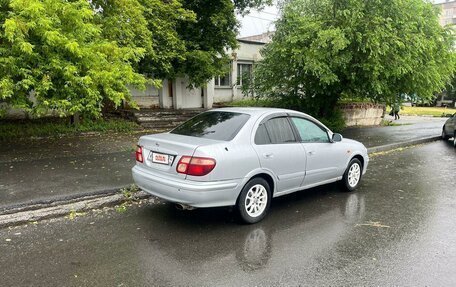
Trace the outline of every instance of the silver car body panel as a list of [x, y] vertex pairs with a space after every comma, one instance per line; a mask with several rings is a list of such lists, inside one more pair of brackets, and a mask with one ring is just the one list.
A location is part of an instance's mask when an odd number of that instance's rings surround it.
[[444, 125], [444, 128], [446, 135], [451, 136], [456, 136], [456, 113], [446, 121]]
[[[312, 117], [303, 113], [289, 110], [264, 108], [223, 108], [210, 111], [225, 111], [249, 114], [250, 118], [231, 141], [221, 141], [167, 133], [144, 136], [140, 138], [139, 145], [143, 146], [145, 162], [136, 164], [132, 171], [134, 180], [140, 188], [149, 193], [172, 202], [181, 203], [196, 207], [209, 207], [234, 205], [244, 185], [253, 177], [262, 174], [270, 177], [274, 183], [273, 198], [297, 191], [340, 180], [351, 159], [356, 156], [360, 156], [363, 160], [363, 175], [366, 171], [369, 159], [366, 148], [359, 142], [344, 138], [341, 142], [315, 143], [302, 143], [298, 142], [281, 144], [256, 145], [254, 141], [256, 130], [261, 122], [277, 116], [295, 116], [307, 119], [321, 126], [328, 134], [331, 139], [333, 134], [329, 129]], [[205, 176], [193, 176], [177, 173], [176, 168], [177, 163], [182, 155], [214, 158], [217, 162], [214, 170]], [[148, 160], [148, 154], [152, 151], [164, 153], [174, 157], [171, 165], [155, 164]]]

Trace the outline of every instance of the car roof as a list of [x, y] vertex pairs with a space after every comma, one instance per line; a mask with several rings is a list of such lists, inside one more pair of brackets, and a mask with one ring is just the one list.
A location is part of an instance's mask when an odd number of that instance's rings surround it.
[[263, 115], [267, 116], [274, 113], [286, 113], [292, 115], [300, 115], [319, 123], [319, 125], [323, 126], [326, 130], [331, 130], [315, 118], [305, 113], [293, 110], [287, 109], [278, 108], [260, 107], [227, 107], [223, 108], [216, 108], [209, 111], [220, 111], [249, 114], [253, 117], [258, 118]]

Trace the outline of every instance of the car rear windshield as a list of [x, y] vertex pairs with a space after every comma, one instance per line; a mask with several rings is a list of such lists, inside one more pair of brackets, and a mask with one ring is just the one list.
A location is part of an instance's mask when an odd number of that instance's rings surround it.
[[233, 139], [248, 120], [250, 116], [248, 114], [220, 111], [215, 111], [211, 112], [206, 112], [198, 115], [187, 121], [170, 132], [173, 134], [177, 134], [196, 137], [212, 139], [216, 140], [229, 141]]

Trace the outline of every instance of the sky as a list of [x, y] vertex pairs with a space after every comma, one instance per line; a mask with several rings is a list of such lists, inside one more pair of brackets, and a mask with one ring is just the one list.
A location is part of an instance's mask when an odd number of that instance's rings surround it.
[[[256, 10], [252, 10], [249, 14], [243, 17], [238, 15], [237, 17], [241, 24], [240, 32], [239, 33], [239, 37], [243, 37], [261, 34], [270, 31], [274, 30], [274, 22], [279, 16], [279, 12], [277, 7], [275, 5], [269, 6], [260, 11]], [[433, 0], [430, 2], [437, 3], [442, 3], [448, 0]]]
[[276, 6], [270, 6], [265, 8], [260, 11], [256, 10], [252, 10], [249, 14], [243, 17], [238, 15], [237, 19], [241, 22], [240, 37], [256, 35], [260, 34], [265, 32], [274, 30], [274, 22], [278, 17], [279, 12]]

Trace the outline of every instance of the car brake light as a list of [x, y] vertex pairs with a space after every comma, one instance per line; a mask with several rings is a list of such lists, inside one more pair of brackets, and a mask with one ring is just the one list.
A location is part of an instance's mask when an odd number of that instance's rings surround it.
[[144, 160], [143, 155], [143, 151], [141, 146], [137, 146], [136, 152], [135, 153], [136, 161], [139, 161], [137, 162], [143, 163]]
[[216, 164], [215, 160], [211, 158], [195, 157], [186, 156], [182, 156], [177, 165], [176, 170], [179, 173], [195, 176], [202, 176], [206, 175], [211, 172], [214, 168]]

